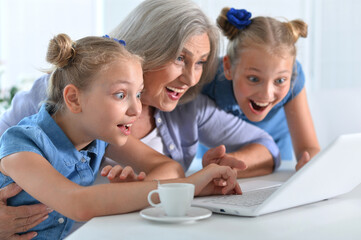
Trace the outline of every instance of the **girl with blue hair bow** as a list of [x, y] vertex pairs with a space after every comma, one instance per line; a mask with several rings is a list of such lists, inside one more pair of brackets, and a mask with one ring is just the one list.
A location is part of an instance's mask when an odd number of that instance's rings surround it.
[[296, 59], [296, 43], [299, 37], [307, 37], [307, 24], [301, 20], [295, 20], [287, 22], [282, 22], [270, 17], [259, 17], [251, 18], [251, 13], [243, 9], [223, 8], [217, 20], [218, 25], [229, 41], [226, 55], [220, 64], [215, 79], [203, 89], [204, 93], [214, 100], [220, 108], [253, 124], [265, 130], [273, 137], [280, 149], [282, 159], [289, 160], [293, 158], [293, 149], [298, 162], [296, 166], [297, 170], [310, 160], [320, 149], [308, 105], [304, 83], [304, 76], [301, 65]]

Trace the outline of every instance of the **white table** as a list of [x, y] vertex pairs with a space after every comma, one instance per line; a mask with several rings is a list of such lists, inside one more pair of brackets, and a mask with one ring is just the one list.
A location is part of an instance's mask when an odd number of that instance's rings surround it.
[[[138, 212], [127, 214], [94, 218], [70, 235], [66, 240], [81, 239], [97, 240], [102, 239], [139, 239], [143, 240], [158, 239], [165, 239], [169, 240], [178, 239], [215, 239], [219, 240], [238, 239], [278, 239], [322, 239], [361, 239], [361, 184], [350, 193], [328, 200], [278, 212], [265, 215], [253, 218], [214, 214], [207, 219], [189, 223], [174, 224], [155, 222], [143, 219]], [[254, 178], [254, 179], [284, 181], [288, 179], [293, 173], [293, 163], [283, 163], [283, 167], [273, 174], [266, 176]]]

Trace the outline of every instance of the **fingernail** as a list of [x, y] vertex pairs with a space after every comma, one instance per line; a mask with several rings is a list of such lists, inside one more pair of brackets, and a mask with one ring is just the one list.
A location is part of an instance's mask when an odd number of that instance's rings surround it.
[[32, 238], [36, 237], [38, 235], [37, 232], [34, 232], [32, 236]]
[[48, 208], [46, 209], [48, 213], [51, 213], [53, 210], [54, 209]]

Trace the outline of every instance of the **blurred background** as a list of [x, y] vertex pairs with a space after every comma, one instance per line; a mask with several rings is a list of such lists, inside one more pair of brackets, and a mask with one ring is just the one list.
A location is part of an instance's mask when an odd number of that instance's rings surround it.
[[[321, 147], [324, 147], [338, 135], [344, 133], [361, 132], [361, 81], [360, 77], [361, 59], [361, 1], [353, 0], [292, 0], [194, 0], [214, 22], [223, 6], [248, 9], [254, 16], [265, 15], [288, 20], [301, 19], [309, 23], [309, 36], [305, 39], [301, 38], [298, 42], [298, 60], [302, 63], [306, 78], [306, 87], [309, 102]], [[0, 0], [0, 85], [1, 113], [7, 106], [7, 101], [10, 97], [12, 89], [28, 90], [34, 80], [43, 74], [42, 70], [49, 67], [45, 60], [46, 51], [49, 40], [58, 33], [67, 33], [71, 38], [76, 39], [90, 35], [104, 35], [111, 31], [138, 4], [143, 0]], [[223, 39], [224, 47], [227, 41]]]

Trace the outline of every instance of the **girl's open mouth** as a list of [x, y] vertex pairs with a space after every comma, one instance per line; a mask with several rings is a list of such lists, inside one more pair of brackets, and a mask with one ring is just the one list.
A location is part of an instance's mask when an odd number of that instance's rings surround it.
[[123, 134], [127, 136], [130, 135], [131, 131], [130, 129], [131, 129], [132, 124], [128, 124], [124, 125], [121, 124], [117, 125], [120, 129]]
[[266, 109], [270, 104], [269, 102], [267, 103], [259, 103], [252, 100], [250, 100], [250, 105], [252, 110], [256, 111], [256, 113], [259, 113]]

